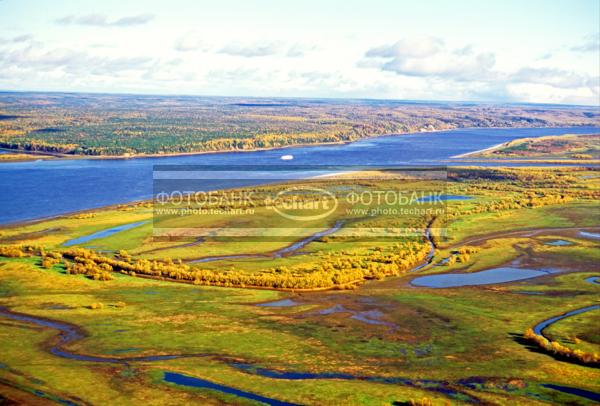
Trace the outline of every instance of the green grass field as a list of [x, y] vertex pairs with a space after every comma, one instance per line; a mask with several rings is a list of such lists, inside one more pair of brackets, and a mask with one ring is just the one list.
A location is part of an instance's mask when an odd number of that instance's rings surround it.
[[[367, 280], [352, 291], [294, 292], [205, 286], [141, 278], [113, 272], [114, 280], [96, 281], [82, 275], [68, 275], [62, 262], [45, 269], [39, 256], [0, 259], [0, 306], [19, 313], [71, 323], [86, 332], [85, 338], [68, 343], [63, 349], [70, 353], [111, 357], [187, 354], [203, 355], [165, 360], [102, 363], [61, 358], [49, 352], [57, 330], [1, 316], [0, 394], [7, 399], [51, 404], [62, 399], [78, 404], [259, 404], [251, 400], [214, 390], [188, 387], [162, 381], [165, 372], [176, 372], [283, 402], [322, 405], [354, 404], [389, 405], [426, 399], [436, 405], [476, 402], [491, 404], [594, 404], [591, 399], [542, 386], [549, 383], [600, 393], [598, 369], [555, 359], [522, 341], [524, 331], [538, 322], [570, 310], [597, 304], [600, 287], [584, 280], [599, 274], [599, 241], [578, 234], [581, 229], [597, 230], [598, 205], [596, 184], [587, 177], [569, 187], [539, 189], [545, 196], [568, 195], [568, 200], [523, 207], [488, 206], [515, 200], [519, 180], [461, 179], [450, 184], [451, 193], [470, 195], [474, 199], [449, 203], [447, 220], [448, 238], [440, 240], [432, 264], [415, 272], [378, 280]], [[4, 245], [37, 244], [49, 251], [63, 250], [63, 242], [119, 225], [152, 219], [152, 209], [145, 204], [138, 204], [0, 229], [0, 240]], [[262, 269], [284, 266], [292, 269], [318, 263], [328, 256], [343, 257], [342, 252], [376, 252], [379, 244], [384, 251], [394, 244], [368, 241], [357, 244], [333, 238], [312, 242], [302, 249], [303, 254], [281, 258], [260, 258], [206, 262], [207, 269], [234, 268], [239, 272], [256, 273]], [[542, 277], [501, 284], [439, 289], [414, 287], [409, 282], [418, 275], [454, 272], [473, 272], [513, 263], [526, 268], [556, 268], [559, 272]], [[569, 347], [598, 353], [598, 310], [563, 320], [548, 328], [547, 333]], [[152, 224], [147, 224], [87, 243], [101, 250], [127, 249], [132, 254], [160, 245], [152, 242]], [[269, 252], [274, 249], [273, 242], [248, 246], [216, 241], [206, 248], [203, 244], [155, 252], [156, 258], [168, 251], [175, 258], [201, 257], [221, 253]], [[480, 248], [465, 261], [448, 266], [436, 264], [464, 246]], [[294, 306], [266, 307], [255, 304], [291, 299]], [[557, 240], [569, 241], [572, 245], [554, 246], [547, 243]], [[369, 222], [390, 222], [386, 216]], [[282, 380], [279, 373], [297, 373]]]

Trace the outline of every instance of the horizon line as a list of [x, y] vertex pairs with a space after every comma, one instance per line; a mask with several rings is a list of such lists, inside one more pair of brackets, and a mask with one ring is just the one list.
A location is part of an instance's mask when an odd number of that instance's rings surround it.
[[436, 103], [453, 104], [480, 104], [503, 105], [531, 105], [561, 107], [600, 108], [600, 102], [597, 104], [576, 104], [520, 101], [466, 100], [424, 99], [408, 99], [386, 98], [364, 97], [335, 97], [301, 96], [254, 96], [242, 95], [230, 96], [211, 94], [146, 93], [127, 92], [111, 91], [86, 91], [54, 90], [30, 90], [8, 89], [0, 89], [0, 94], [5, 93], [29, 93], [52, 94], [70, 94], [93, 95], [131, 96], [162, 97], [198, 97], [211, 98], [234, 99], [285, 99], [318, 100], [377, 101], [415, 103], [432, 104]]

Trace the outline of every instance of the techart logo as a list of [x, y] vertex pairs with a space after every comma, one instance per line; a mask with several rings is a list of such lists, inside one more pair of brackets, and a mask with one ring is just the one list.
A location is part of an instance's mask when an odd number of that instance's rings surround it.
[[310, 187], [293, 187], [279, 192], [273, 201], [273, 209], [280, 215], [288, 219], [298, 221], [312, 221], [321, 219], [326, 217], [333, 213], [338, 207], [338, 201], [335, 195], [328, 191], [323, 189]]

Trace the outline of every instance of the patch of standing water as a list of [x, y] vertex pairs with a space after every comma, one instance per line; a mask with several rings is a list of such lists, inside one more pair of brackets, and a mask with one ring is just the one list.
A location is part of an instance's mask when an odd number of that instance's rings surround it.
[[389, 325], [392, 324], [379, 320], [384, 314], [377, 310], [368, 311], [360, 312], [350, 317], [351, 318], [368, 324], [379, 325]]
[[586, 282], [598, 285], [600, 285], [600, 276], [593, 276], [585, 279]]
[[117, 233], [124, 231], [129, 230], [142, 225], [148, 223], [148, 221], [139, 221], [141, 222], [136, 222], [122, 225], [99, 231], [91, 234], [66, 241], [63, 246], [67, 247], [75, 245], [79, 245], [94, 240], [111, 236]]
[[573, 243], [569, 241], [563, 240], [556, 240], [554, 241], [546, 242], [545, 245], [554, 246], [566, 246], [573, 245]]
[[384, 315], [381, 311], [377, 310], [372, 310], [359, 312], [351, 310], [346, 308], [343, 305], [337, 304], [332, 307], [320, 310], [318, 313], [321, 315], [329, 315], [339, 313], [349, 313], [351, 314], [350, 318], [361, 322], [373, 325], [383, 325], [391, 327], [396, 327], [395, 323], [392, 323], [380, 320]]
[[337, 304], [335, 306], [325, 309], [319, 311], [319, 314], [324, 315], [328, 315], [338, 313], [351, 312], [350, 310], [346, 309], [343, 305]]
[[579, 234], [580, 235], [584, 237], [595, 239], [600, 239], [600, 233], [596, 233], [583, 231], [580, 231]]
[[410, 282], [413, 286], [435, 288], [446, 288], [468, 286], [473, 286], [503, 283], [534, 278], [547, 275], [557, 271], [547, 270], [543, 270], [525, 269], [509, 267], [500, 267], [482, 271], [470, 273], [452, 273], [422, 276], [414, 279]]
[[294, 301], [290, 299], [283, 299], [278, 301], [263, 303], [258, 304], [255, 306], [264, 307], [291, 307], [299, 305], [299, 303]]

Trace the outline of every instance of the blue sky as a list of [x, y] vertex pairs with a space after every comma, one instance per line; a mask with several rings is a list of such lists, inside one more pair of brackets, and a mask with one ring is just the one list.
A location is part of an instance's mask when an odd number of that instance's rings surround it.
[[184, 1], [120, 1], [0, 0], [0, 89], [254, 96], [350, 97], [441, 100], [469, 100], [599, 104], [600, 46], [599, 42], [600, 2], [596, 0], [510, 1], [426, 1], [377, 0], [315, 1]]

